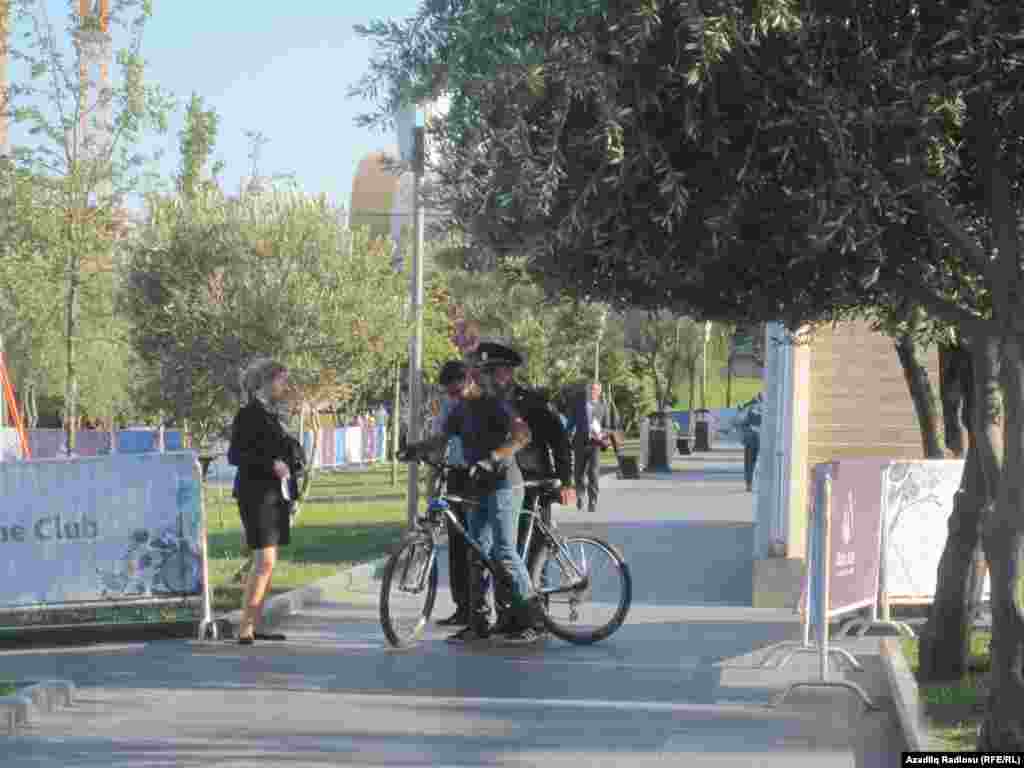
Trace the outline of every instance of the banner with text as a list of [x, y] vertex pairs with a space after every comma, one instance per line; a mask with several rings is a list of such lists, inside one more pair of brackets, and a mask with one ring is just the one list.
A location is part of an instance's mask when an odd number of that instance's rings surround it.
[[198, 466], [193, 452], [189, 452], [118, 455], [91, 458], [0, 463], [0, 495], [4, 500], [0, 514], [0, 559], [4, 576], [0, 581], [0, 611], [95, 601], [137, 600], [141, 598], [201, 596], [201, 492]]
[[864, 458], [860, 459], [842, 459], [834, 462], [832, 471], [829, 570], [829, 615], [834, 616], [874, 604], [878, 593], [880, 564], [882, 520], [881, 479], [885, 468], [892, 460], [883, 458]]

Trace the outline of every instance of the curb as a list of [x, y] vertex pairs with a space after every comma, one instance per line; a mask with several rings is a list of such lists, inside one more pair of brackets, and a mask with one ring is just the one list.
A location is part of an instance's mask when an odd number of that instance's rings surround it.
[[916, 681], [900, 648], [899, 638], [883, 636], [880, 640], [880, 656], [891, 688], [899, 723], [907, 742], [910, 751], [922, 752], [929, 751], [931, 747], [931, 741], [927, 724], [924, 718]]
[[[268, 599], [264, 605], [263, 624], [268, 627], [277, 625], [289, 616], [299, 612], [305, 607], [319, 603], [331, 591], [350, 589], [354, 587], [368, 587], [379, 580], [380, 574], [391, 554], [389, 554], [374, 560], [351, 567], [312, 583]], [[241, 618], [241, 610], [236, 610], [224, 616], [218, 617], [217, 621], [230, 623], [234, 628], [239, 625]]]
[[63, 680], [46, 680], [26, 686], [13, 695], [0, 697], [0, 722], [6, 725], [9, 734], [13, 735], [19, 726], [30, 724], [42, 713], [52, 713], [58, 706], [65, 707], [72, 706], [75, 689], [73, 682]]

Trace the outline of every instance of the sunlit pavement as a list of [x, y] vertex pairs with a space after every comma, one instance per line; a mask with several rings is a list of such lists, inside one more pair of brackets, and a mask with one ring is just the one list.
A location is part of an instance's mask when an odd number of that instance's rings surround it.
[[[744, 492], [737, 452], [718, 453], [674, 463], [674, 475], [625, 480], [606, 478], [596, 514], [559, 508], [555, 516], [563, 531], [585, 531], [606, 538], [624, 552], [633, 576], [633, 606], [624, 628], [603, 643], [579, 648], [552, 638], [533, 648], [452, 646], [441, 628], [432, 627], [421, 646], [405, 651], [389, 650], [378, 627], [376, 591], [335, 593], [329, 601], [285, 621], [289, 641], [242, 648], [234, 644], [172, 640], [54, 649], [40, 647], [0, 651], [0, 678], [73, 680], [80, 689], [75, 707], [47, 716], [15, 737], [2, 737], [3, 766], [112, 766], [544, 765], [895, 766], [903, 743], [890, 712], [862, 714], [858, 699], [841, 690], [799, 689], [777, 710], [766, 705], [790, 682], [817, 677], [817, 658], [798, 655], [782, 672], [757, 667], [762, 650], [799, 635], [798, 619], [792, 612], [751, 609], [752, 495]], [[887, 705], [876, 659], [864, 656], [866, 671], [853, 678]], [[434, 615], [446, 616], [453, 607], [444, 589]], [[872, 653], [872, 640], [848, 644], [854, 653]]]

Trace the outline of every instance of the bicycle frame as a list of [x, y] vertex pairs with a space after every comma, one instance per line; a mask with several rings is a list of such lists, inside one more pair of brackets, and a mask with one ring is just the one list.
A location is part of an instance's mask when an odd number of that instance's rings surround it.
[[[585, 589], [590, 585], [585, 562], [581, 572], [565, 545], [534, 508], [519, 512], [530, 516], [530, 521], [522, 550], [527, 553], [535, 530], [539, 530], [539, 536], [551, 545], [555, 557], [563, 569], [567, 570], [573, 577], [569, 584], [556, 587], [538, 589], [538, 594], [546, 596]], [[476, 553], [485, 569], [511, 594], [513, 590], [510, 577], [500, 565], [487, 556], [477, 542], [460, 522], [449, 505], [443, 511], [444, 518]], [[433, 498], [477, 507], [480, 501], [447, 494], [447, 475], [451, 467], [427, 462], [441, 473], [437, 483], [437, 493]], [[426, 567], [419, 576], [417, 589], [422, 589], [435, 559], [436, 548], [432, 548]], [[442, 519], [427, 519], [431, 529], [431, 536], [436, 542]], [[412, 561], [407, 562], [400, 584], [404, 583]]]

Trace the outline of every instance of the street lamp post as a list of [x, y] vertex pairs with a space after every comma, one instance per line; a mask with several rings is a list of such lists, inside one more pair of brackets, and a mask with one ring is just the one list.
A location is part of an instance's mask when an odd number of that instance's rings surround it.
[[[423, 311], [423, 263], [424, 209], [421, 198], [421, 185], [425, 162], [424, 154], [425, 130], [422, 124], [423, 112], [417, 109], [412, 158], [413, 174], [413, 198], [414, 224], [413, 261], [411, 273], [410, 294], [414, 327], [409, 369], [409, 443], [417, 442], [421, 439], [422, 425], [422, 381]], [[413, 463], [409, 466], [408, 485], [408, 523], [411, 529], [415, 526], [419, 502], [418, 465]]]

